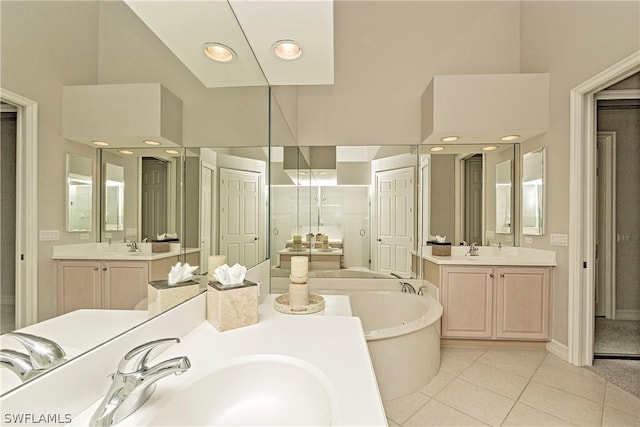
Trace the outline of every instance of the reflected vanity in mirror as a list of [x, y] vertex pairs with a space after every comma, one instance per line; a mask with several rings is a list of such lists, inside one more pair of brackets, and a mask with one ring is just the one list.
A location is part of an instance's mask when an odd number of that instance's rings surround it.
[[420, 235], [420, 239], [423, 245], [435, 235], [446, 236], [446, 240], [454, 245], [476, 243], [477, 246], [487, 245], [519, 246], [519, 234], [515, 225], [517, 219], [515, 206], [518, 195], [517, 186], [512, 185], [512, 177], [517, 176], [517, 162], [520, 144], [456, 144], [428, 145], [421, 146], [421, 166], [420, 183], [423, 200], [419, 206], [423, 225]]
[[67, 167], [67, 185], [66, 189], [67, 201], [67, 232], [86, 232], [92, 230], [93, 222], [93, 174], [92, 159], [71, 153], [67, 153], [66, 157]]
[[529, 235], [543, 235], [544, 199], [544, 158], [545, 150], [542, 148], [531, 152], [525, 153], [522, 158], [522, 234]]

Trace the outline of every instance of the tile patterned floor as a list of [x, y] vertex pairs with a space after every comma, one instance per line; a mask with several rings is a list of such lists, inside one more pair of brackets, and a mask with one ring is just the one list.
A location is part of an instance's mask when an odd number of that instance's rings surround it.
[[603, 426], [640, 427], [640, 399], [615, 386], [587, 369], [573, 366], [544, 350], [477, 348], [443, 348], [441, 354], [441, 366], [439, 374], [426, 386], [414, 394], [384, 403], [389, 426]]

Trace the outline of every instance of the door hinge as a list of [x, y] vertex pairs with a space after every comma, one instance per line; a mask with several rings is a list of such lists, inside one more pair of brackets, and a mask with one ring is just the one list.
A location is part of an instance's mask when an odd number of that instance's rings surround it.
[[24, 261], [24, 254], [21, 254], [20, 256], [20, 260], [23, 261]]
[[586, 270], [587, 266], [587, 262], [585, 261], [583, 261], [583, 268], [585, 268]]

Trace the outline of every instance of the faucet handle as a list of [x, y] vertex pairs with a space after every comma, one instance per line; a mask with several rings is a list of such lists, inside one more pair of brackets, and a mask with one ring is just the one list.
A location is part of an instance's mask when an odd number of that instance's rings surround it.
[[31, 334], [19, 332], [11, 332], [4, 335], [14, 339], [20, 343], [27, 351], [34, 369], [48, 369], [61, 363], [65, 360], [66, 355], [64, 351], [58, 344], [51, 340]]
[[118, 372], [125, 374], [135, 372], [147, 368], [147, 362], [166, 350], [169, 347], [180, 342], [179, 338], [166, 338], [152, 341], [141, 345], [129, 351], [118, 364]]

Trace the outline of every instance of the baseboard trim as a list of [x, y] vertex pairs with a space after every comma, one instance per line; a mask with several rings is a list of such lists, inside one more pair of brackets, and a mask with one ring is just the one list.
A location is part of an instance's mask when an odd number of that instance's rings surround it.
[[640, 320], [640, 310], [635, 310], [632, 309], [628, 310], [616, 310], [616, 320]]
[[547, 351], [555, 355], [568, 362], [569, 356], [568, 346], [559, 342], [555, 340], [551, 340], [551, 341], [547, 343], [546, 347]]

